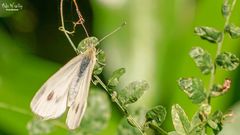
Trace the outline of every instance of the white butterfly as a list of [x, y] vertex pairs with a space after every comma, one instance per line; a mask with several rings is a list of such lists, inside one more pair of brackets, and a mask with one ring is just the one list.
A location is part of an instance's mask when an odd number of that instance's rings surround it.
[[87, 104], [87, 100], [92, 74], [96, 60], [96, 51], [95, 46], [99, 43], [97, 38], [93, 37], [88, 37], [83, 40], [84, 48], [85, 46], [85, 51], [72, 59], [47, 80], [34, 96], [31, 102], [31, 110], [36, 114], [41, 117], [45, 120], [58, 118], [64, 113], [67, 107], [69, 107], [66, 122], [68, 129], [76, 129], [80, 124], [82, 118], [86, 109]]

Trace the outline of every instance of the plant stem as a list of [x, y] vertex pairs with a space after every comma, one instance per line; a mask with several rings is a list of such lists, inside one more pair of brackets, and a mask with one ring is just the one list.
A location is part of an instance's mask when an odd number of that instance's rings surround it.
[[64, 22], [63, 9], [63, 0], [60, 0], [60, 13], [61, 23], [62, 27], [61, 25], [62, 30], [70, 43], [75, 52], [78, 53], [78, 51], [76, 47], [69, 36], [65, 28]]
[[168, 135], [168, 133], [164, 130], [158, 126], [154, 125], [156, 124], [149, 123], [149, 127], [155, 130], [159, 133], [161, 133], [161, 135]]
[[[142, 135], [144, 135], [144, 134], [142, 130], [142, 128], [139, 123], [136, 122], [133, 117], [126, 108], [127, 107], [123, 106], [122, 105], [118, 99], [116, 98], [114, 98], [113, 102], [115, 102], [124, 114], [128, 119], [139, 131]], [[109, 89], [107, 87], [101, 80], [98, 76], [94, 75], [94, 77], [104, 89], [113, 99], [113, 96]]]
[[[217, 44], [217, 51], [215, 57], [216, 58], [221, 52], [222, 47], [224, 40], [225, 35], [223, 34], [225, 33], [224, 30], [229, 23], [232, 12], [236, 4], [236, 1], [238, 0], [233, 0], [233, 2], [232, 2], [228, 16], [226, 18], [225, 22], [222, 36], [222, 40]], [[214, 82], [215, 78], [216, 67], [214, 67], [211, 73], [209, 85], [209, 92]]]

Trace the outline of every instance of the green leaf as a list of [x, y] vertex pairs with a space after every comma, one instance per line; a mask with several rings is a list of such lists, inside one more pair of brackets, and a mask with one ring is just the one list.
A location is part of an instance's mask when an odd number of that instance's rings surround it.
[[228, 0], [224, 0], [226, 1], [223, 3], [221, 11], [224, 18], [225, 18], [229, 15], [230, 11], [230, 3], [229, 5]]
[[112, 73], [112, 74], [109, 80], [108, 81], [108, 86], [112, 87], [116, 87], [119, 83], [119, 80], [122, 75], [126, 72], [125, 69], [126, 68], [121, 68], [119, 69], [118, 69]]
[[94, 73], [94, 75], [98, 75], [102, 73], [104, 66], [103, 66], [98, 63], [96, 63], [94, 67], [93, 75]]
[[96, 55], [97, 59], [97, 63], [95, 65], [93, 73], [94, 75], [98, 75], [102, 73], [104, 66], [105, 66], [106, 58], [105, 54], [103, 50], [98, 50], [97, 57]]
[[101, 64], [101, 65], [105, 65], [106, 60], [106, 56], [104, 51], [100, 49], [101, 50], [98, 50], [97, 54], [96, 58], [97, 56], [97, 62]]
[[172, 106], [172, 112], [171, 110], [172, 115], [172, 119], [174, 127], [176, 131], [179, 135], [188, 135], [190, 130], [191, 130], [191, 125], [189, 121], [187, 116], [182, 108], [177, 104]]
[[215, 121], [209, 120], [207, 122], [210, 127], [215, 130], [218, 130], [218, 126], [217, 123], [213, 122]]
[[231, 80], [229, 79], [225, 79], [224, 83], [223, 84], [223, 85], [218, 84], [214, 84], [212, 88], [211, 89], [211, 94], [210, 92], [211, 97], [215, 97], [220, 96], [224, 94], [228, 91], [231, 86]]
[[209, 53], [202, 49], [203, 48], [198, 47], [194, 47], [190, 52], [189, 54], [190, 56], [194, 61], [196, 65], [200, 70], [202, 73], [206, 75], [207, 74], [211, 73], [211, 72], [213, 68], [213, 64]]
[[186, 93], [193, 103], [200, 103], [206, 99], [206, 94], [204, 92], [204, 87], [202, 82], [203, 81], [197, 78], [181, 78], [178, 80], [178, 84], [182, 90]]
[[237, 68], [239, 64], [239, 58], [235, 55], [229, 52], [223, 52], [217, 56], [216, 59], [216, 64], [220, 67], [227, 71], [231, 71]]
[[102, 91], [98, 90], [91, 90], [89, 94], [88, 101], [88, 103], [86, 111], [80, 126], [80, 131], [85, 134], [95, 134], [106, 128], [111, 115], [111, 111], [110, 102], [107, 95]]
[[201, 126], [205, 123], [201, 120], [202, 116], [199, 112], [200, 111], [196, 112], [192, 118], [191, 125], [191, 135], [204, 135], [205, 133], [204, 126]]
[[195, 27], [195, 28], [194, 32], [203, 39], [208, 41], [212, 43], [219, 43], [222, 39], [223, 34], [219, 31], [211, 27], [203, 26], [199, 26], [201, 27]]
[[209, 126], [213, 129], [216, 134], [221, 131], [223, 127], [222, 128], [223, 124], [222, 122], [223, 120], [223, 113], [221, 111], [217, 111], [213, 113], [213, 114], [208, 121], [207, 121]]
[[123, 105], [130, 104], [136, 102], [143, 94], [149, 87], [149, 85], [146, 81], [142, 80], [140, 81], [136, 81], [132, 82], [127, 86], [123, 89], [116, 92], [119, 94], [117, 94], [117, 98], [120, 100]]
[[95, 47], [98, 43], [99, 40], [95, 37], [88, 37], [80, 41], [80, 43], [78, 45], [77, 49], [79, 52], [83, 52], [87, 50], [86, 49], [92, 46], [93, 47]]
[[157, 106], [153, 108], [147, 112], [145, 118], [146, 116], [146, 122], [156, 122], [159, 127], [161, 126], [166, 117], [167, 111], [166, 113], [166, 109], [162, 106], [160, 105], [158, 106]]
[[38, 135], [49, 134], [53, 129], [53, 125], [51, 124], [47, 121], [40, 120], [34, 119], [30, 121], [29, 121], [27, 125], [27, 130], [28, 128], [29, 135]]
[[[136, 128], [129, 124], [130, 123], [132, 122], [129, 122], [129, 119], [127, 122], [126, 118], [123, 118], [120, 123], [117, 130], [117, 135], [142, 135], [137, 128]], [[141, 108], [139, 108], [133, 111], [130, 110], [131, 113], [134, 119], [141, 125], [143, 125], [144, 121], [145, 121], [144, 117], [146, 112], [145, 109]]]
[[230, 24], [226, 26], [225, 31], [226, 32], [229, 34], [232, 39], [235, 39], [240, 37], [240, 27], [238, 27], [233, 24]]

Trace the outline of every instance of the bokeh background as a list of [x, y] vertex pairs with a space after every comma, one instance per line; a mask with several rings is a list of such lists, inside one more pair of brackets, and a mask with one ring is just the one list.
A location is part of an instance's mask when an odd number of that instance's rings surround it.
[[[178, 103], [183, 107], [189, 116], [192, 116], [198, 106], [191, 103], [183, 92], [179, 90], [176, 81], [179, 77], [189, 77], [194, 76], [202, 78], [207, 87], [210, 76], [203, 76], [195, 66], [188, 54], [189, 50], [194, 46], [200, 46], [209, 51], [214, 57], [217, 46], [202, 40], [193, 33], [194, 26], [213, 26], [222, 31], [225, 19], [221, 15], [222, 0], [88, 0], [78, 0], [78, 4], [86, 22], [85, 23], [90, 35], [100, 38], [104, 36], [126, 21], [127, 25], [122, 29], [102, 42], [100, 47], [106, 52], [107, 60], [107, 65], [101, 78], [104, 80], [116, 69], [120, 67], [125, 67], [127, 72], [121, 80], [121, 85], [125, 85], [131, 81], [138, 80], [146, 80], [150, 83], [150, 88], [146, 93], [133, 107], [143, 107], [150, 108], [156, 105], [160, 104], [166, 107], [168, 112], [167, 119], [164, 123], [164, 128], [168, 131], [173, 130], [171, 119], [170, 110], [172, 105]], [[15, 1], [23, 6], [23, 9], [16, 11], [5, 11], [2, 5], [4, 3], [14, 2], [10, 0], [0, 0], [0, 102], [15, 106], [30, 112], [29, 105], [32, 97], [42, 84], [58, 69], [75, 55], [73, 50], [62, 32], [57, 29], [60, 25], [59, 0], [23, 0]], [[213, 110], [219, 109], [225, 112], [229, 111], [232, 106], [240, 107], [236, 105], [240, 98], [240, 70], [238, 69], [230, 73], [222, 70], [217, 70], [216, 78], [216, 82], [222, 83], [225, 78], [232, 78], [232, 86], [230, 92], [223, 96], [213, 100]], [[18, 113], [5, 109], [0, 109], [0, 135], [24, 135], [28, 134], [26, 127], [27, 123], [32, 117]], [[111, 135], [115, 133], [122, 114], [114, 103], [112, 106], [112, 114], [110, 122], [107, 128], [100, 134]], [[73, 3], [69, 0], [64, 0], [65, 20], [67, 26], [71, 26], [72, 21], [76, 21], [75, 9]], [[226, 35], [223, 47], [223, 51], [229, 51], [234, 52], [238, 57], [240, 54], [240, 40], [232, 40]], [[240, 26], [240, 3], [238, 1], [230, 21]], [[75, 34], [72, 38], [76, 45], [86, 36], [81, 27], [78, 27]], [[59, 128], [51, 134], [67, 134], [67, 131]]]

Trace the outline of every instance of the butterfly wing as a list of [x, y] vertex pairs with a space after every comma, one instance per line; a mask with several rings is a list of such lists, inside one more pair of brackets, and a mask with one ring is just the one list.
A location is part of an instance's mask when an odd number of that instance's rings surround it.
[[69, 129], [75, 129], [79, 126], [84, 113], [86, 109], [87, 104], [87, 100], [89, 88], [90, 86], [93, 69], [96, 61], [95, 54], [95, 50], [89, 49], [91, 50], [87, 51], [83, 57], [83, 58], [78, 74], [77, 79], [73, 79], [76, 81], [72, 83], [71, 88], [69, 92], [68, 106], [70, 106], [70, 108], [67, 115], [67, 119], [66, 122]]
[[39, 116], [45, 119], [53, 119], [61, 116], [64, 112], [66, 110], [67, 98], [69, 87], [74, 76], [75, 72], [77, 72], [82, 60], [82, 55], [79, 55], [75, 57], [65, 65], [46, 81], [44, 84], [38, 91], [33, 98], [30, 106], [32, 111]]

